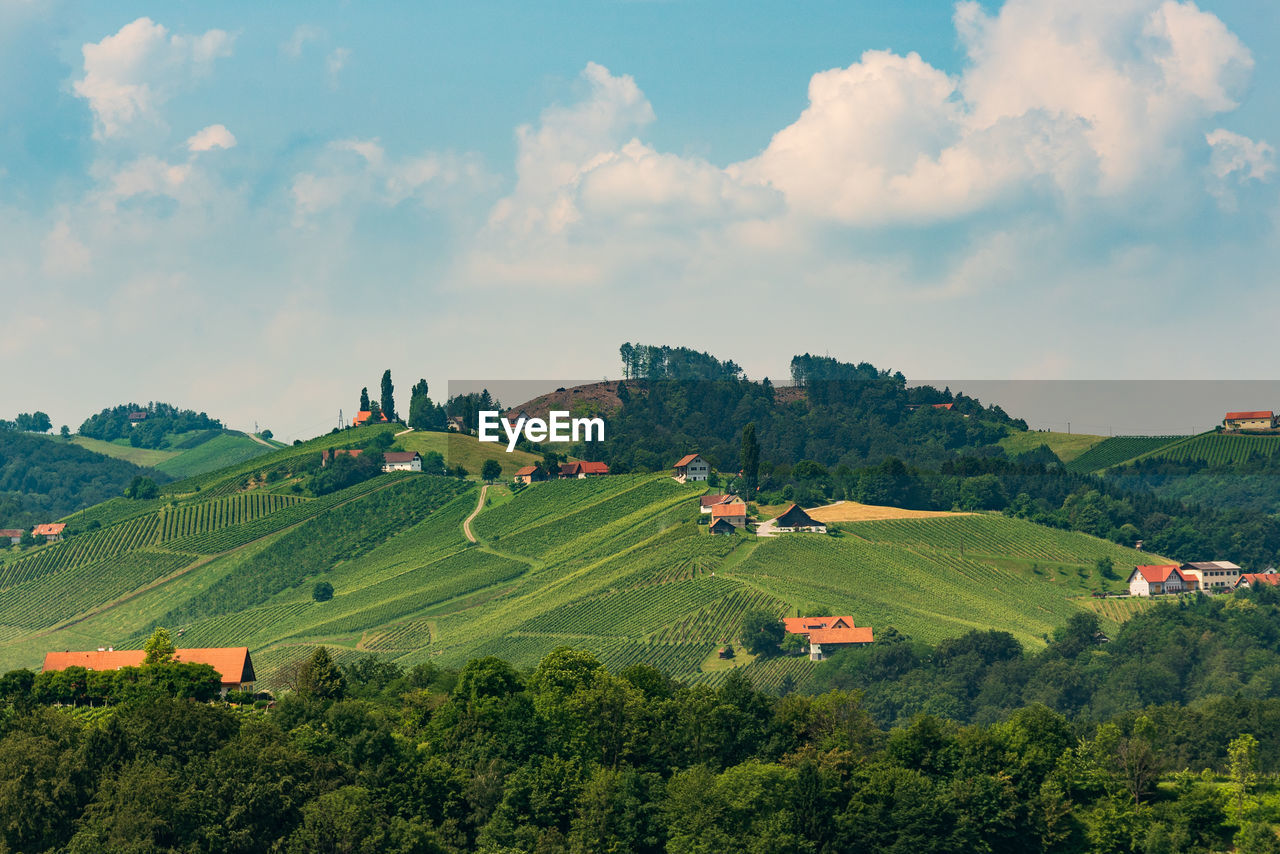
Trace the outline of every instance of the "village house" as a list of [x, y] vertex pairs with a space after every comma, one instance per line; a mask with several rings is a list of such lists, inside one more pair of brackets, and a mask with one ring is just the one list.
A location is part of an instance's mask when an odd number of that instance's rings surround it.
[[827, 533], [827, 528], [825, 524], [814, 519], [797, 505], [793, 503], [780, 515], [774, 521], [774, 528], [778, 533], [801, 532]]
[[23, 529], [0, 529], [0, 543], [7, 537], [11, 546], [19, 544], [24, 533]]
[[373, 411], [367, 410], [360, 410], [352, 421], [352, 426], [356, 427], [363, 426], [370, 423], [386, 423], [388, 418], [380, 411], [375, 419]]
[[606, 463], [600, 462], [573, 462], [561, 464], [558, 475], [559, 479], [582, 479], [593, 476], [609, 475], [609, 469]]
[[711, 512], [711, 523], [713, 528], [718, 521], [726, 521], [736, 528], [745, 528], [747, 523], [747, 505], [739, 501], [732, 501], [713, 505]]
[[674, 478], [681, 483], [695, 481], [706, 481], [710, 473], [710, 465], [696, 453], [684, 456], [674, 464]]
[[725, 494], [708, 494], [700, 497], [700, 513], [705, 514], [710, 514], [714, 506], [719, 504], [728, 503], [739, 500], [737, 497]]
[[1194, 579], [1197, 583], [1189, 589], [1198, 589], [1205, 592], [1225, 592], [1234, 588], [1241, 574], [1241, 567], [1229, 561], [1213, 561], [1209, 562], [1201, 562], [1183, 563], [1179, 568], [1182, 575], [1188, 581]]
[[128, 419], [131, 427], [137, 427], [139, 424], [147, 419], [149, 414], [146, 410], [129, 412]]
[[32, 532], [34, 537], [43, 537], [46, 542], [56, 542], [62, 540], [64, 531], [66, 527], [66, 523], [47, 523], [36, 525]]
[[[256, 680], [253, 664], [247, 647], [227, 648], [199, 648], [175, 650], [173, 658], [174, 662], [210, 665], [218, 673], [224, 695], [228, 690], [239, 690], [243, 686]], [[141, 650], [116, 650], [109, 648], [95, 651], [82, 651], [50, 652], [46, 654], [42, 670], [46, 672], [63, 670], [74, 666], [96, 671], [118, 670], [125, 667], [141, 667], [145, 660], [145, 652]]]
[[1261, 573], [1244, 573], [1240, 575], [1235, 585], [1236, 589], [1244, 588], [1249, 589], [1256, 585], [1264, 584], [1274, 586], [1280, 585], [1280, 573], [1277, 573], [1275, 569], [1271, 568]]
[[330, 461], [341, 455], [349, 456], [353, 458], [359, 457], [363, 451], [359, 449], [326, 449], [321, 451], [321, 461], [322, 467], [328, 465]]
[[837, 650], [848, 647], [873, 643], [873, 632], [871, 627], [856, 627], [852, 616], [831, 616], [829, 617], [805, 617], [785, 618], [783, 622], [787, 633], [804, 636], [810, 643], [810, 660], [821, 661]]
[[389, 451], [383, 453], [382, 472], [403, 471], [422, 472], [422, 458], [416, 451], [408, 452], [395, 452]]
[[538, 465], [529, 465], [521, 468], [516, 471], [513, 478], [514, 483], [519, 483], [528, 484], [547, 480], [547, 473]]
[[1181, 573], [1178, 565], [1146, 565], [1135, 567], [1127, 581], [1131, 596], [1151, 596], [1184, 592], [1189, 589], [1194, 589], [1188, 582], [1187, 578]]
[[1242, 411], [1240, 412], [1227, 412], [1224, 418], [1224, 427], [1228, 430], [1253, 431], [1262, 431], [1276, 429], [1276, 415], [1271, 411]]
[[464, 419], [460, 416], [450, 416], [447, 420], [447, 425], [448, 431], [453, 432], [464, 433], [468, 432], [465, 426]]
[[713, 535], [730, 535], [736, 533], [738, 526], [736, 526], [727, 518], [722, 517], [714, 520], [709, 526], [709, 533]]

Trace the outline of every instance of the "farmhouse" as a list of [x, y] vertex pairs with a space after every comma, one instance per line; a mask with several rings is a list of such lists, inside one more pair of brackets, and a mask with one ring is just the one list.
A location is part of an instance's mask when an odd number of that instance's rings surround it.
[[1191, 587], [1181, 573], [1178, 565], [1148, 565], [1135, 567], [1127, 581], [1131, 596], [1150, 596], [1183, 592]]
[[467, 432], [463, 418], [460, 416], [452, 416], [447, 419], [447, 427], [450, 432], [466, 433]]
[[322, 466], [327, 466], [330, 461], [341, 455], [349, 456], [353, 458], [358, 457], [362, 454], [362, 450], [358, 449], [326, 449], [321, 451], [321, 462]]
[[738, 501], [732, 501], [719, 504], [713, 506], [711, 512], [711, 522], [713, 527], [718, 521], [724, 521], [737, 528], [745, 528], [747, 521], [747, 507], [745, 503]]
[[357, 427], [365, 425], [369, 423], [383, 423], [387, 422], [386, 416], [382, 412], [377, 413], [377, 418], [371, 410], [360, 410], [357, 414], [352, 423]]
[[32, 533], [36, 537], [44, 537], [46, 542], [55, 542], [60, 541], [63, 537], [63, 533], [66, 527], [66, 523], [46, 523], [35, 526]]
[[573, 462], [560, 465], [559, 479], [582, 479], [592, 476], [609, 475], [609, 469], [607, 464], [600, 462]]
[[1186, 581], [1193, 579], [1198, 583], [1194, 586], [1205, 592], [1224, 592], [1234, 588], [1241, 573], [1241, 567], [1229, 561], [1202, 562], [1184, 563], [1178, 568]]
[[147, 419], [149, 412], [144, 410], [130, 412], [128, 415], [128, 419], [131, 427], [136, 427], [138, 424]]
[[710, 473], [710, 465], [696, 453], [684, 456], [674, 464], [674, 478], [681, 483], [692, 481], [706, 481]]
[[513, 482], [528, 484], [547, 480], [547, 473], [538, 465], [523, 466], [514, 473]]
[[779, 516], [774, 520], [775, 530], [780, 533], [793, 532], [807, 532], [826, 533], [827, 529], [825, 524], [814, 519], [797, 505], [793, 503]]
[[394, 452], [388, 451], [383, 454], [384, 461], [382, 467], [383, 472], [403, 471], [422, 472], [422, 458], [416, 451], [410, 452]]
[[1243, 588], [1247, 589], [1257, 585], [1264, 584], [1274, 586], [1280, 585], [1280, 574], [1273, 569], [1260, 573], [1245, 573], [1241, 574], [1236, 584], [1236, 589]]
[[871, 627], [856, 627], [852, 616], [832, 616], [828, 617], [800, 617], [783, 619], [785, 630], [789, 633], [806, 637], [810, 643], [810, 660], [820, 661], [835, 651], [851, 646], [869, 644], [873, 642], [873, 632]]
[[1242, 411], [1238, 412], [1227, 412], [1224, 418], [1224, 427], [1228, 430], [1255, 431], [1268, 430], [1276, 428], [1276, 415], [1271, 411]]
[[18, 545], [24, 532], [22, 529], [0, 529], [0, 543], [6, 538], [8, 538], [11, 545]]
[[725, 494], [708, 494], [700, 497], [700, 513], [705, 514], [710, 514], [714, 506], [719, 504], [726, 503], [738, 500], [736, 496], [732, 496]]
[[726, 518], [722, 517], [714, 520], [709, 527], [710, 534], [715, 535], [729, 535], [733, 534], [738, 530], [738, 526], [736, 526]]
[[[254, 682], [256, 678], [252, 661], [247, 647], [175, 649], [174, 662], [210, 665], [219, 675], [223, 691], [240, 689], [242, 685]], [[59, 671], [75, 666], [97, 671], [118, 670], [125, 667], [141, 667], [145, 661], [144, 650], [128, 650], [100, 649], [96, 651], [74, 652], [47, 652], [42, 668], [44, 672]]]

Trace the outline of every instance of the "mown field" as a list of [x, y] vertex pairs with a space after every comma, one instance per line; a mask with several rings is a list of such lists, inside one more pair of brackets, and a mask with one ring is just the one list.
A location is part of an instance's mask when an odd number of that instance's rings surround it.
[[1103, 441], [1105, 437], [1087, 434], [1066, 433], [1047, 431], [1016, 431], [1008, 434], [999, 443], [1009, 457], [1036, 450], [1042, 445], [1046, 445], [1064, 462], [1068, 462], [1080, 456], [1094, 446]]
[[242, 433], [219, 430], [204, 430], [166, 436], [166, 447], [158, 449], [135, 448], [123, 440], [110, 442], [76, 435], [69, 441], [90, 451], [126, 461], [140, 466], [154, 468], [174, 478], [183, 478], [219, 470], [270, 453], [272, 449]]
[[[83, 534], [0, 561], [0, 667], [37, 666], [46, 650], [138, 646], [156, 624], [171, 627], [182, 645], [250, 645], [263, 683], [271, 685], [288, 665], [322, 642], [343, 659], [373, 652], [408, 665], [428, 660], [452, 666], [489, 653], [528, 667], [559, 645], [590, 649], [615, 668], [646, 661], [686, 679], [717, 682], [740, 666], [762, 687], [794, 686], [813, 672], [807, 659], [716, 658], [721, 644], [738, 646], [743, 618], [752, 609], [781, 615], [839, 611], [881, 631], [889, 626], [929, 642], [976, 628], [1003, 628], [1033, 648], [1080, 607], [1089, 607], [1113, 627], [1127, 612], [1095, 606], [1088, 593], [1122, 588], [1122, 580], [1096, 577], [1095, 562], [1105, 555], [1119, 568], [1158, 559], [1086, 536], [988, 514], [842, 523], [839, 535], [708, 536], [695, 501], [705, 487], [678, 484], [665, 475], [626, 475], [539, 484], [514, 494], [495, 488], [472, 526], [481, 543], [469, 544], [460, 527], [480, 496], [475, 481], [407, 474], [384, 475], [319, 499], [271, 492], [256, 475], [305, 454], [366, 440], [385, 426], [322, 437], [167, 486], [158, 501], [113, 500], [76, 516]], [[455, 435], [473, 461], [504, 450]], [[312, 592], [320, 580], [333, 586], [332, 599], [317, 602]], [[445, 434], [422, 434], [413, 440], [437, 441]]]

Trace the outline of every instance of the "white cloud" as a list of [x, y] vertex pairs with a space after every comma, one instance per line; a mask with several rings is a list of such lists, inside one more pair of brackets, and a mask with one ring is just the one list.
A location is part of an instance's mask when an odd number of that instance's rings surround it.
[[205, 127], [187, 140], [187, 149], [193, 153], [209, 151], [215, 148], [228, 149], [235, 147], [237, 141], [234, 135], [222, 124], [216, 124]]
[[42, 270], [46, 276], [55, 278], [85, 274], [91, 271], [92, 256], [88, 247], [74, 235], [68, 222], [64, 220], [58, 223], [46, 236], [42, 243], [43, 259]]
[[116, 33], [96, 42], [82, 45], [84, 75], [73, 83], [74, 93], [87, 100], [95, 118], [94, 138], [104, 139], [120, 135], [133, 126], [158, 122], [157, 109], [194, 78], [208, 73], [214, 60], [231, 55], [233, 36], [217, 28], [195, 36], [174, 34], [145, 16], [124, 26]]
[[1205, 138], [1211, 148], [1210, 171], [1217, 179], [1226, 179], [1234, 175], [1242, 183], [1249, 180], [1266, 181], [1274, 171], [1274, 149], [1271, 145], [1219, 128], [1207, 134]]
[[351, 55], [351, 50], [344, 47], [338, 47], [331, 51], [326, 57], [326, 69], [328, 73], [331, 84], [336, 85], [337, 77], [347, 64]]
[[180, 192], [193, 172], [190, 164], [172, 164], [150, 154], [134, 160], [107, 176], [107, 188], [103, 200], [110, 208], [115, 202], [139, 196], [166, 196], [177, 199]]
[[317, 41], [324, 37], [324, 31], [312, 25], [303, 24], [296, 27], [291, 36], [287, 41], [281, 44], [280, 50], [286, 56], [292, 59], [298, 59], [301, 55], [305, 46], [309, 42]]

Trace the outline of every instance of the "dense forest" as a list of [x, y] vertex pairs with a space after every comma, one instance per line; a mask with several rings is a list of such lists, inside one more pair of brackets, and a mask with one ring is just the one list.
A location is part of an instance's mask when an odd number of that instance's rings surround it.
[[78, 446], [36, 435], [9, 430], [0, 430], [0, 527], [27, 528], [39, 523], [54, 521], [79, 509], [120, 496], [136, 476], [145, 475], [159, 481], [169, 480], [162, 473], [88, 451]]
[[[163, 402], [153, 402], [143, 407], [135, 403], [127, 403], [108, 408], [86, 419], [79, 428], [78, 435], [108, 441], [127, 438], [133, 447], [156, 449], [165, 447], [166, 438], [174, 434], [201, 431], [220, 431], [224, 425], [218, 420], [210, 417], [203, 412], [184, 410]], [[136, 412], [146, 412], [147, 416], [135, 426], [130, 420], [130, 415]]]
[[369, 656], [337, 665], [322, 647], [288, 676], [292, 689], [271, 706], [196, 702], [204, 677], [193, 668], [169, 678], [144, 668], [97, 681], [112, 688], [94, 700], [89, 675], [12, 673], [0, 678], [0, 851], [48, 852], [706, 852], [1081, 852], [1280, 852], [1280, 596], [1270, 590], [1153, 608], [1107, 640], [1085, 614], [1058, 632], [1044, 651], [1028, 656], [1008, 634], [980, 631], [930, 648], [899, 636], [819, 665], [816, 690], [779, 696], [757, 692], [737, 671], [714, 687], [678, 684], [645, 664], [610, 673], [587, 653], [560, 648], [526, 674], [495, 658], [476, 659], [457, 673], [423, 663], [408, 671]]

